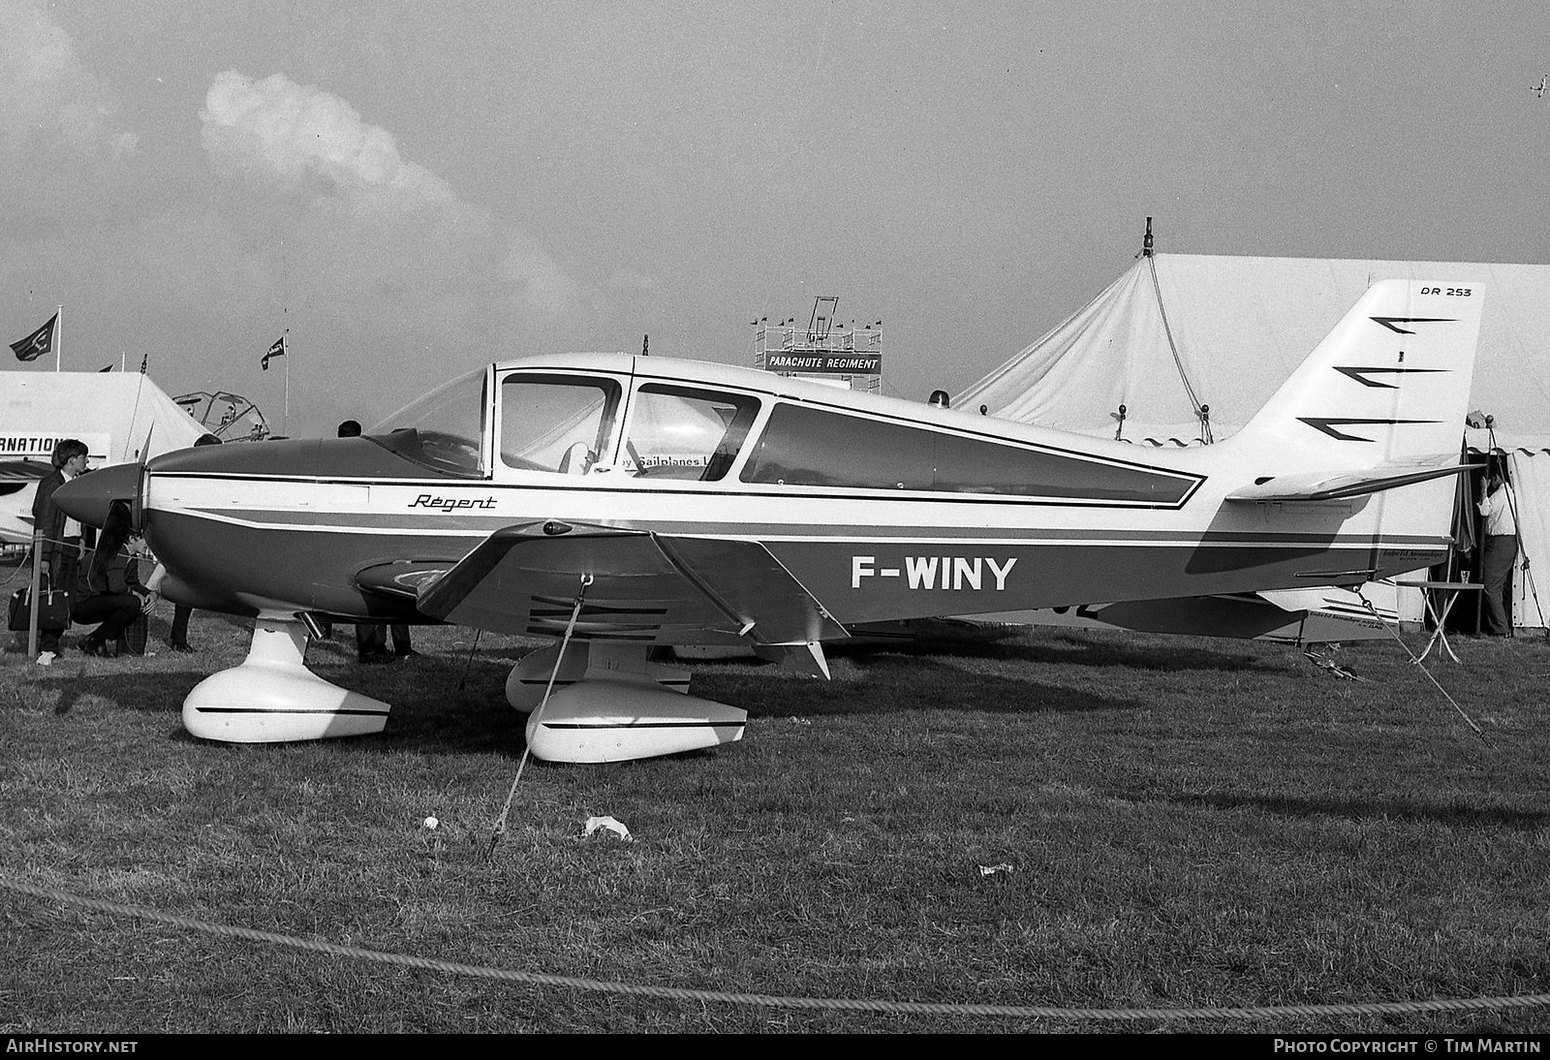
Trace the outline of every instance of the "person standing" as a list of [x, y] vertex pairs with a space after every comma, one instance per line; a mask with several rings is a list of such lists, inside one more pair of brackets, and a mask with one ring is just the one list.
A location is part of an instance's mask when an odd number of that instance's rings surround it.
[[[48, 586], [63, 589], [74, 588], [81, 551], [82, 528], [78, 522], [69, 518], [53, 501], [53, 494], [60, 486], [89, 470], [89, 448], [79, 439], [68, 438], [57, 441], [50, 457], [54, 471], [39, 482], [32, 506], [32, 516], [38, 539], [41, 575]], [[38, 665], [50, 666], [57, 655], [64, 628], [40, 629]]]
[[1515, 497], [1507, 480], [1504, 463], [1496, 462], [1481, 485], [1478, 509], [1485, 520], [1482, 571], [1484, 614], [1482, 632], [1490, 636], [1511, 636], [1512, 630], [1505, 606], [1505, 590], [1518, 551]]
[[396, 659], [402, 659], [420, 655], [412, 646], [410, 628], [407, 623], [395, 623], [390, 626], [392, 645], [392, 653]]

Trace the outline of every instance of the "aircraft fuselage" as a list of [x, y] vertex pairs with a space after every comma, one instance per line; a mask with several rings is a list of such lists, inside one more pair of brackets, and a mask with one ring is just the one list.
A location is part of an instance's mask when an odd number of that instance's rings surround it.
[[[1331, 583], [1425, 567], [1445, 554], [1440, 536], [1379, 534], [1370, 497], [1278, 512], [1273, 533], [1260, 506], [1223, 505], [1224, 491], [1245, 481], [1231, 445], [1169, 452], [1053, 432], [951, 411], [824, 388], [741, 369], [655, 358], [592, 355], [512, 361], [467, 378], [469, 427], [430, 459], [388, 420], [375, 437], [250, 443], [172, 453], [150, 464], [142, 505], [151, 545], [174, 576], [168, 595], [199, 608], [245, 613], [268, 609], [413, 621], [416, 578], [450, 567], [497, 529], [535, 521], [757, 541], [842, 624]], [[362, 571], [392, 572], [394, 565], [406, 576], [396, 594]], [[575, 449], [579, 463], [561, 470], [564, 451]]]

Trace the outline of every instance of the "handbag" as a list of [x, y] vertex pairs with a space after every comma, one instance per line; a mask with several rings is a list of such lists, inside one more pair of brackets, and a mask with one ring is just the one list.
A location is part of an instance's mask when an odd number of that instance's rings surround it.
[[[40, 590], [41, 605], [38, 611], [37, 628], [43, 630], [68, 629], [70, 625], [70, 594], [68, 590], [51, 588], [46, 578]], [[8, 630], [15, 632], [23, 632], [29, 629], [32, 611], [30, 586], [23, 586], [12, 594], [9, 605]]]
[[121, 654], [144, 655], [148, 638], [148, 616], [142, 611], [131, 624], [120, 633], [118, 642]]

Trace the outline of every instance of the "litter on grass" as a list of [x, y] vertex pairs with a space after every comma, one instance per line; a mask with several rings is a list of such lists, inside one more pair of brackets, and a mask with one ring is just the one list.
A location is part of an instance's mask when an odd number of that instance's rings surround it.
[[583, 838], [589, 837], [600, 829], [605, 829], [616, 834], [622, 841], [631, 841], [632, 838], [627, 828], [621, 823], [611, 816], [589, 817], [586, 822]]

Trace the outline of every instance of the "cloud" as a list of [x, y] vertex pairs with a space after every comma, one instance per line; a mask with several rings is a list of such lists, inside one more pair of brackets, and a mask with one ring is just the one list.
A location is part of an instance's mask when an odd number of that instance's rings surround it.
[[71, 36], [51, 17], [44, 0], [0, 0], [0, 149], [13, 159], [40, 155], [51, 162], [65, 156], [97, 162], [111, 162], [134, 154], [139, 140], [134, 133], [114, 126], [116, 105], [82, 67]]
[[201, 112], [202, 140], [214, 164], [227, 175], [294, 186], [332, 186], [359, 208], [387, 209], [432, 206], [456, 209], [456, 200], [447, 184], [428, 170], [401, 157], [391, 132], [363, 122], [359, 113], [344, 100], [313, 87], [297, 85], [278, 73], [256, 83], [233, 70], [216, 75]]
[[384, 295], [400, 305], [434, 301], [444, 308], [485, 304], [481, 314], [520, 323], [553, 321], [595, 303], [595, 297], [535, 239], [458, 198], [447, 182], [425, 167], [403, 157], [391, 132], [367, 122], [344, 100], [318, 88], [296, 84], [280, 73], [255, 81], [234, 70], [216, 75], [201, 111], [202, 141], [216, 174], [246, 190], [243, 208], [254, 212], [263, 230], [254, 237], [285, 244], [292, 264], [305, 261], [313, 281], [340, 296]]

